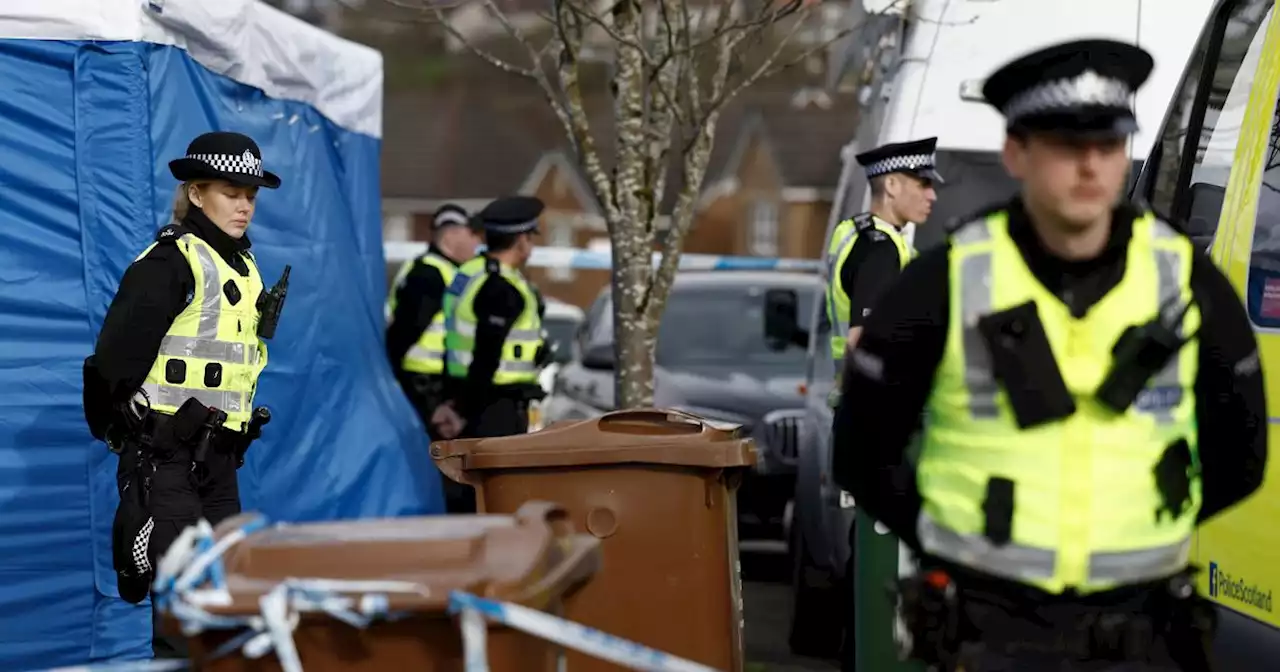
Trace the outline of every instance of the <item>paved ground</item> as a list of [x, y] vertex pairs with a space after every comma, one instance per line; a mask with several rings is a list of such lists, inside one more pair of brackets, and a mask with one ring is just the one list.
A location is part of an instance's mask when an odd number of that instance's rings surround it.
[[832, 662], [796, 657], [789, 653], [787, 643], [790, 606], [789, 571], [787, 557], [781, 549], [770, 552], [753, 549], [744, 551], [739, 555], [742, 562], [747, 659], [750, 663], [749, 672], [838, 672], [838, 665]]

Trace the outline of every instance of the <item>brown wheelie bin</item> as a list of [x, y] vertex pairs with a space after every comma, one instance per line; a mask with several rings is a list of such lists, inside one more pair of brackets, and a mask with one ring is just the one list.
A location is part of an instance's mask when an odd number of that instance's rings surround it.
[[[597, 572], [600, 560], [600, 543], [589, 535], [574, 533], [563, 509], [546, 502], [530, 502], [511, 515], [436, 516], [299, 524], [252, 533], [224, 554], [227, 586], [232, 596], [231, 605], [205, 608], [210, 614], [242, 616], [259, 613], [259, 598], [287, 578], [408, 581], [421, 587], [421, 595], [387, 594], [390, 612], [412, 612], [403, 620], [376, 622], [361, 630], [323, 613], [303, 614], [293, 639], [306, 672], [408, 670], [461, 672], [465, 669], [459, 620], [446, 613], [450, 591], [457, 590], [558, 614], [576, 598], [575, 592]], [[515, 630], [490, 624], [487, 640], [490, 668], [496, 672], [556, 672], [560, 647]], [[195, 668], [212, 672], [281, 670], [273, 652], [253, 660], [238, 654], [205, 661], [207, 655], [238, 633], [224, 630], [209, 630], [188, 639]], [[219, 538], [244, 524], [243, 515], [221, 523], [214, 533]], [[178, 624], [166, 614], [166, 628], [175, 632]]]
[[[718, 669], [734, 672], [742, 669], [742, 619], [736, 519], [736, 493], [743, 471], [756, 463], [752, 441], [694, 415], [657, 408], [612, 412], [591, 420], [559, 422], [535, 433], [507, 437], [435, 442], [431, 454], [443, 472], [454, 480], [475, 487], [479, 512], [506, 514], [530, 500], [552, 499], [566, 507], [575, 526], [603, 540], [603, 570], [567, 607], [568, 619], [650, 647]], [[566, 667], [573, 672], [616, 671], [624, 668], [569, 651]]]

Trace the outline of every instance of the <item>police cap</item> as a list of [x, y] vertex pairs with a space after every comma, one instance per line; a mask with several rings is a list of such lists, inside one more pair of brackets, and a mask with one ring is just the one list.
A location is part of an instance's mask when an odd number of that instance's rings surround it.
[[486, 206], [477, 216], [486, 232], [498, 234], [517, 234], [537, 231], [539, 217], [545, 207], [542, 201], [536, 197], [522, 196], [512, 196], [497, 199]]
[[872, 178], [893, 173], [907, 173], [926, 180], [940, 184], [945, 182], [936, 169], [936, 136], [924, 139], [900, 143], [887, 144], [857, 155], [856, 160], [864, 169], [868, 178]]
[[474, 229], [479, 229], [479, 222], [469, 216], [468, 212], [462, 207], [453, 203], [444, 203], [433, 214], [432, 226], [433, 230], [440, 230], [450, 226], [468, 226]]
[[1005, 116], [1007, 129], [1013, 132], [1044, 131], [1104, 138], [1126, 136], [1138, 130], [1132, 106], [1132, 97], [1149, 77], [1154, 65], [1152, 55], [1136, 45], [1105, 39], [1089, 39], [1073, 41], [1049, 47], [1023, 56], [1003, 66], [988, 77], [983, 86], [983, 98]]

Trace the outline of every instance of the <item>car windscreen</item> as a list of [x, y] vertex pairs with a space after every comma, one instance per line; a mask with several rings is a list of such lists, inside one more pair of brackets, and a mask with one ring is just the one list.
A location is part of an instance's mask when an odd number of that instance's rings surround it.
[[555, 344], [559, 351], [565, 353], [570, 352], [580, 320], [568, 317], [546, 317], [543, 321], [543, 326], [547, 333], [549, 343]]
[[[667, 368], [710, 366], [736, 366], [746, 369], [761, 367], [787, 367], [801, 373], [805, 368], [805, 347], [793, 344], [780, 351], [769, 348], [764, 335], [764, 295], [769, 286], [743, 284], [714, 287], [675, 288], [670, 296], [659, 327], [656, 355], [657, 364]], [[818, 287], [804, 287], [797, 290], [799, 300], [798, 315], [809, 316], [818, 297]]]

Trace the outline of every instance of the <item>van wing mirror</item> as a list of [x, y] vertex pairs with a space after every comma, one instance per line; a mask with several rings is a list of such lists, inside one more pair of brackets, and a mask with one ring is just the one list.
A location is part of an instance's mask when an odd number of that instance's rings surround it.
[[784, 289], [768, 289], [764, 296], [764, 334], [767, 345], [774, 350], [784, 350], [796, 341], [799, 332], [798, 295], [794, 290]]

